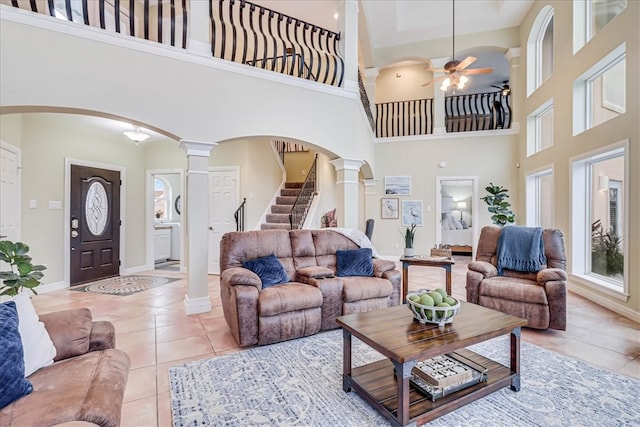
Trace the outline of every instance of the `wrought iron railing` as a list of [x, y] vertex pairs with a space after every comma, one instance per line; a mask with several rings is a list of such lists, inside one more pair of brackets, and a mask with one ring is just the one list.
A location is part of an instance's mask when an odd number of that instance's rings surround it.
[[130, 0], [32, 0], [28, 1], [20, 0], [0, 0], [4, 4], [9, 4], [14, 7], [29, 10], [61, 19], [136, 37], [186, 49], [187, 44], [188, 14], [187, 0], [166, 0], [162, 1], [144, 0], [138, 1]]
[[306, 178], [296, 199], [292, 207], [291, 213], [289, 214], [289, 218], [291, 229], [293, 230], [302, 228], [307, 215], [310, 204], [317, 191], [317, 161], [318, 155], [316, 154], [313, 162], [310, 168]]
[[433, 99], [419, 99], [417, 100], [389, 102], [376, 104], [376, 127], [375, 129], [377, 137], [392, 137], [433, 134]]
[[375, 121], [372, 115], [370, 103], [366, 90], [362, 77], [361, 73], [358, 69], [358, 82], [360, 97], [361, 102], [371, 127], [372, 131], [375, 132], [376, 128]]
[[239, 231], [244, 231], [245, 229], [245, 214], [246, 198], [243, 198], [243, 201], [234, 213], [234, 217], [236, 224], [236, 230]]
[[498, 92], [483, 93], [445, 97], [445, 124], [447, 132], [458, 132], [507, 129], [511, 128], [512, 114], [510, 102], [511, 98], [510, 94], [505, 96]]
[[[287, 15], [244, 0], [210, 0], [210, 15], [212, 26], [212, 36], [211, 49], [214, 57], [250, 65], [260, 68], [341, 87], [344, 73], [344, 62], [338, 52], [339, 34]], [[290, 57], [295, 58], [294, 62], [284, 59]]]

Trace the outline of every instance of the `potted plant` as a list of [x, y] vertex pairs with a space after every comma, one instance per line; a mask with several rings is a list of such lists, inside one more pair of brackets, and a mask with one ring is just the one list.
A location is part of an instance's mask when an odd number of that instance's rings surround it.
[[509, 209], [511, 205], [506, 199], [509, 197], [507, 189], [490, 183], [485, 189], [489, 194], [481, 199], [488, 204], [488, 211], [492, 214], [491, 218], [494, 224], [500, 227], [502, 227], [508, 224], [515, 223], [515, 214]]
[[3, 283], [0, 287], [0, 296], [14, 296], [26, 289], [30, 290], [35, 294], [37, 294], [34, 288], [41, 285], [42, 271], [47, 268], [43, 265], [32, 265], [32, 258], [28, 255], [29, 249], [28, 245], [21, 242], [13, 242], [8, 240], [0, 241], [0, 260], [8, 264], [11, 270], [0, 271], [0, 279]]
[[416, 224], [415, 223], [408, 227], [407, 227], [404, 235], [405, 243], [404, 255], [407, 257], [413, 257], [415, 254], [415, 250], [413, 246], [414, 241]]

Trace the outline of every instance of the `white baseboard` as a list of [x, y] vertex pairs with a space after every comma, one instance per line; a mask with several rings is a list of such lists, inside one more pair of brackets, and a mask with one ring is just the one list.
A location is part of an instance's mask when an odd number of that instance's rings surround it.
[[123, 269], [121, 273], [121, 275], [125, 275], [138, 274], [142, 272], [150, 271], [150, 270], [146, 264], [142, 265]]
[[69, 288], [69, 284], [64, 281], [59, 281], [61, 282], [56, 282], [48, 284], [42, 285], [36, 288], [36, 292], [39, 294], [43, 293], [47, 293], [55, 291]]
[[212, 308], [211, 303], [209, 296], [203, 297], [194, 298], [190, 298], [186, 294], [184, 300], [185, 309], [185, 313], [188, 315], [201, 313], [210, 312]]
[[640, 324], [640, 312], [639, 312], [610, 299], [606, 298], [602, 298], [602, 295], [580, 286], [575, 286], [569, 281], [568, 290], [589, 300], [596, 304], [606, 308], [615, 312]]

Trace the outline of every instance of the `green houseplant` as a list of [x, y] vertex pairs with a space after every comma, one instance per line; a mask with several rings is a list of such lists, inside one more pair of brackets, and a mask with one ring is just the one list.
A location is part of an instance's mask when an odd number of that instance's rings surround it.
[[595, 273], [610, 277], [622, 276], [624, 271], [624, 256], [621, 250], [622, 246], [622, 238], [614, 232], [611, 228], [605, 231], [601, 225], [592, 228], [592, 263], [591, 270]]
[[43, 265], [32, 265], [32, 258], [28, 255], [29, 249], [28, 245], [21, 242], [13, 242], [8, 240], [0, 241], [0, 260], [8, 264], [11, 270], [0, 271], [0, 279], [3, 283], [0, 287], [0, 295], [15, 296], [24, 289], [28, 289], [37, 294], [34, 288], [41, 285], [42, 271], [47, 268]]
[[488, 211], [492, 214], [491, 219], [495, 225], [502, 227], [508, 224], [515, 223], [515, 214], [510, 209], [511, 204], [505, 200], [509, 197], [507, 189], [490, 183], [485, 189], [489, 194], [482, 198], [488, 205]]
[[405, 242], [405, 256], [414, 256], [414, 250], [413, 245], [415, 234], [416, 225], [415, 223], [411, 225], [412, 226], [406, 228], [404, 236]]

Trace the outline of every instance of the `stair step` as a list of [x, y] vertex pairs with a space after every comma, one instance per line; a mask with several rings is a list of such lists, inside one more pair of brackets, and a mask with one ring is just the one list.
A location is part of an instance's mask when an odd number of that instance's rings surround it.
[[281, 196], [291, 196], [296, 197], [300, 194], [301, 190], [300, 188], [285, 188], [281, 189]]
[[271, 213], [276, 214], [288, 214], [290, 213], [292, 209], [292, 205], [272, 205], [271, 208]]
[[276, 198], [276, 204], [279, 205], [293, 205], [298, 197], [290, 196], [279, 196], [277, 197]]
[[282, 229], [286, 230], [290, 230], [291, 228], [289, 223], [283, 224], [277, 223], [264, 223], [262, 224], [261, 225], [261, 229], [264, 230]]
[[286, 182], [285, 184], [285, 188], [300, 188], [303, 186], [304, 182]]
[[289, 224], [289, 214], [268, 214], [267, 213], [266, 218], [267, 223], [284, 223]]

